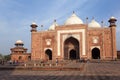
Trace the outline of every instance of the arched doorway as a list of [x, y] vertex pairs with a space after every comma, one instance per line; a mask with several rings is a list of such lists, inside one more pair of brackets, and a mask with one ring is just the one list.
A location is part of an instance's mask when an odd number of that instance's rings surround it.
[[92, 51], [92, 59], [100, 59], [100, 50], [97, 48], [93, 48]]
[[46, 56], [48, 60], [52, 60], [52, 51], [49, 49], [48, 48], [45, 52]]
[[77, 58], [76, 52], [77, 51], [73, 49], [72, 50], [71, 49], [69, 53], [69, 57], [72, 61], [73, 60]]
[[79, 53], [79, 41], [73, 37], [71, 37], [67, 38], [64, 42], [64, 58], [65, 60], [70, 59], [79, 59], [80, 58]]

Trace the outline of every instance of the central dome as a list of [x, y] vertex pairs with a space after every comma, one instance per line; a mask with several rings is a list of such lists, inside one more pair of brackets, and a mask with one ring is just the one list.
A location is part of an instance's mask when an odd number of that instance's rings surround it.
[[74, 13], [66, 20], [65, 25], [78, 24], [83, 24], [83, 21]]

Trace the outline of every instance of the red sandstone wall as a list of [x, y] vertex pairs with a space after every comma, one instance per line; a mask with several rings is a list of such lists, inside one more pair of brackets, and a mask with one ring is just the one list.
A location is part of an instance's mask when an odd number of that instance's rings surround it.
[[[26, 53], [22, 54], [18, 54], [16, 53], [11, 55], [11, 60], [17, 62], [25, 62], [29, 60], [30, 60], [29, 57], [31, 55]], [[21, 59], [18, 58], [21, 57]]]
[[[55, 59], [57, 51], [56, 52], [57, 47], [56, 44], [57, 46], [56, 39], [56, 32], [54, 31], [49, 31], [45, 32], [33, 32], [32, 35], [32, 46], [31, 44], [32, 50], [32, 60], [46, 60], [47, 58], [46, 59], [46, 54], [45, 53], [46, 49], [52, 49], [52, 57], [53, 55], [52, 59]], [[46, 42], [47, 39], [50, 39], [51, 41], [51, 45], [47, 45]]]
[[[54, 60], [58, 57], [57, 55], [57, 30], [64, 30], [79, 29], [86, 29], [88, 28], [84, 25], [70, 25], [68, 28], [68, 24], [67, 26], [64, 26], [56, 27], [56, 30], [54, 31], [50, 31], [32, 32], [31, 35], [31, 46], [32, 50], [31, 48], [32, 55], [31, 53], [32, 60], [39, 60], [43, 59], [46, 60], [47, 58], [46, 53], [45, 55], [45, 50], [48, 49], [52, 49], [52, 59]], [[91, 47], [94, 46], [100, 46], [100, 53], [101, 59], [112, 59], [112, 57], [117, 55], [118, 54], [114, 53], [113, 52], [115, 52], [115, 49], [114, 51], [112, 45], [114, 46], [114, 50], [115, 48], [116, 39], [115, 35], [115, 31], [114, 29], [112, 33], [114, 36], [113, 35], [114, 40], [112, 42], [111, 38], [112, 40], [111, 33], [111, 29], [109, 28], [101, 28], [97, 29], [97, 28], [95, 29], [88, 29], [86, 35], [87, 35], [86, 38], [86, 43], [87, 41], [86, 46], [87, 46], [86, 49], [86, 55], [83, 57], [86, 57], [90, 59], [91, 59]], [[98, 37], [98, 43], [93, 43], [93, 37]], [[51, 45], [46, 45], [46, 40], [49, 39], [51, 40]], [[82, 51], [81, 47], [82, 47], [80, 44], [80, 55], [81, 53], [81, 49]], [[58, 56], [61, 58], [63, 58], [63, 56]], [[64, 52], [65, 51], [60, 50], [63, 52]], [[59, 35], [61, 36], [64, 34]], [[74, 32], [73, 34], [75, 34]], [[62, 46], [62, 44], [60, 45]], [[64, 48], [60, 48], [62, 49]], [[112, 53], [112, 49], [113, 51]], [[61, 53], [63, 54], [65, 53]], [[62, 40], [62, 37], [61, 38]]]

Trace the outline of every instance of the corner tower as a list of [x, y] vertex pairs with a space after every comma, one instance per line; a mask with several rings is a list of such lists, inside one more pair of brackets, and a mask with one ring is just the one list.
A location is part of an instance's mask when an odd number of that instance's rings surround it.
[[[34, 59], [36, 56], [35, 57], [36, 53], [36, 49], [35, 51], [36, 45], [36, 41], [38, 38], [37, 34], [35, 33], [37, 33], [37, 29], [38, 25], [34, 22], [30, 25], [31, 29], [31, 60], [35, 60]], [[35, 47], [35, 48], [34, 49], [34, 47]]]
[[111, 43], [112, 51], [111, 49], [112, 53], [112, 56], [113, 60], [117, 58], [117, 54], [116, 43], [116, 23], [117, 19], [115, 17], [111, 17], [108, 22], [111, 24], [109, 26], [111, 30]]

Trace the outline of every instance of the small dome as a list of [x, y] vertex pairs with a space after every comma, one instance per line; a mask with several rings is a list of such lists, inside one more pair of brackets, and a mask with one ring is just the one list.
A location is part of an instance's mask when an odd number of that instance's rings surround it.
[[36, 23], [34, 22], [32, 22], [32, 25], [36, 25]]
[[112, 16], [112, 17], [109, 18], [111, 19], [116, 19], [116, 18]]
[[17, 40], [15, 44], [23, 44], [23, 41], [21, 40]]
[[97, 21], [93, 20], [88, 24], [88, 27], [93, 28], [100, 28], [101, 26]]
[[83, 24], [83, 21], [74, 13], [70, 16], [72, 17], [70, 17], [66, 20], [65, 25], [78, 24]]
[[55, 30], [55, 27], [59, 25], [56, 23], [56, 21], [54, 21], [54, 22], [49, 28], [49, 30]]

